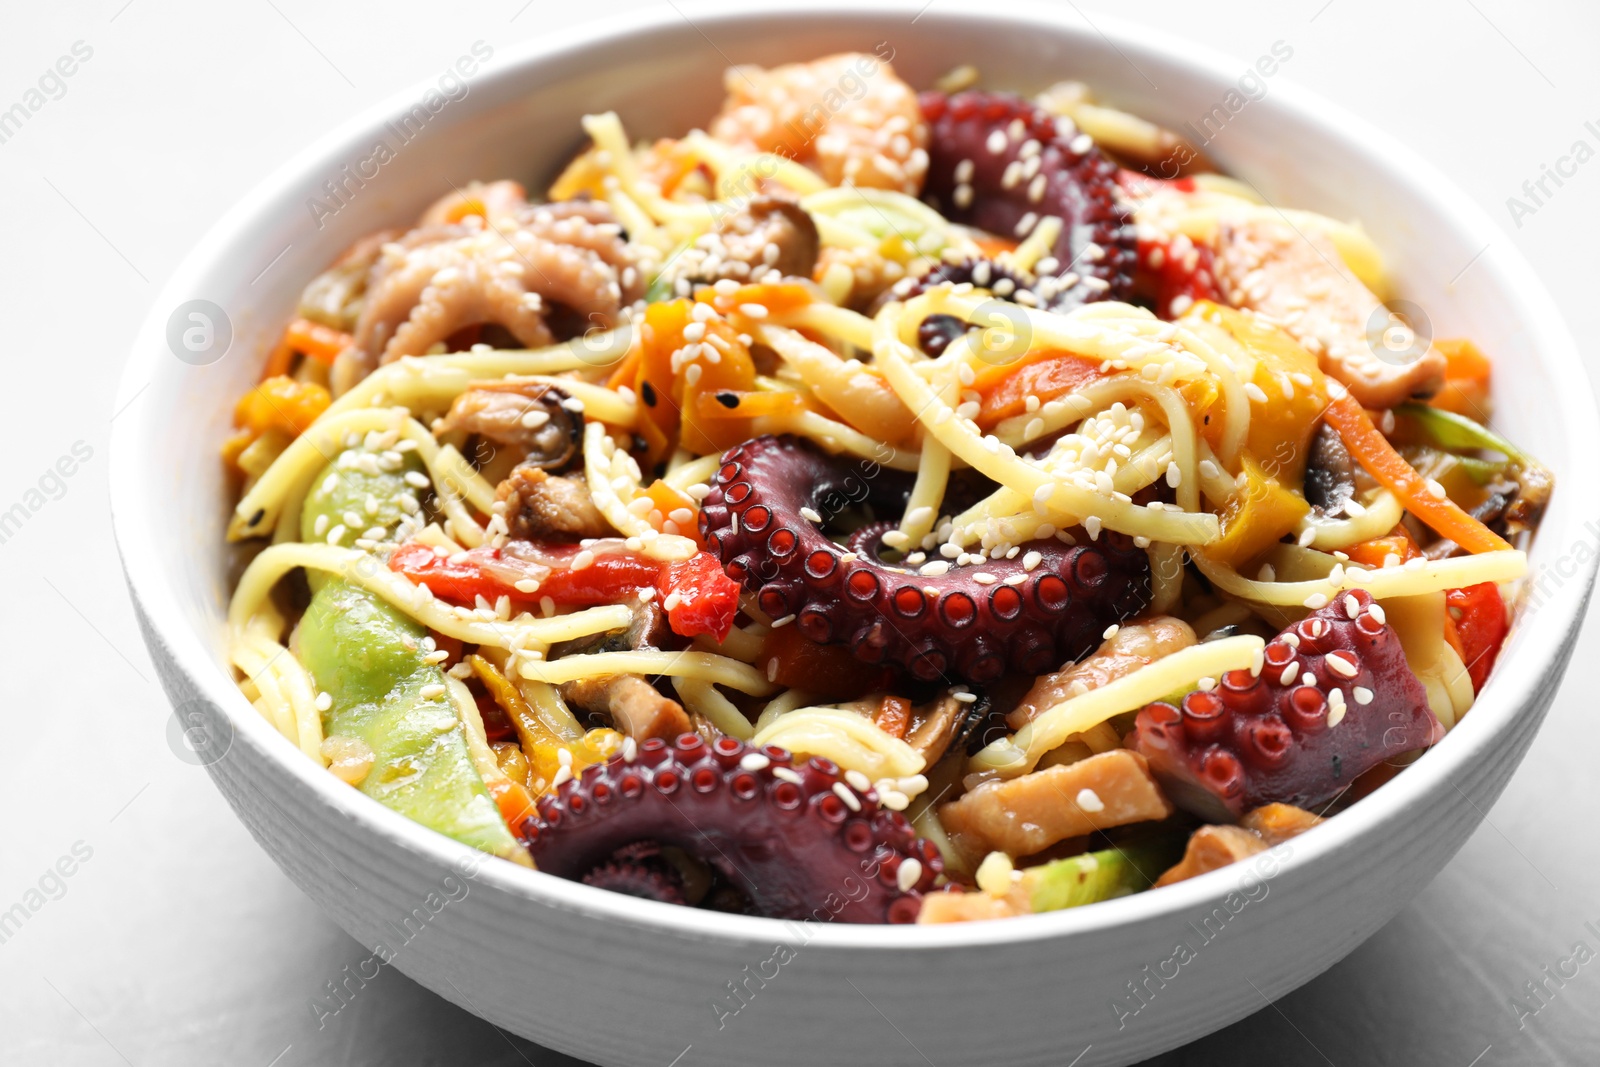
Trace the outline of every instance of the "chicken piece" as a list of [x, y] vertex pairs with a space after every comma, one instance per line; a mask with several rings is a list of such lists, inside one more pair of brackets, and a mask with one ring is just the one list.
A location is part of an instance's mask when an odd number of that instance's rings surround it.
[[976, 860], [995, 850], [1015, 857], [1035, 854], [1062, 840], [1121, 825], [1170, 817], [1174, 810], [1154, 780], [1142, 755], [1120, 748], [1067, 765], [1052, 766], [1014, 779], [986, 782], [939, 809], [939, 818], [962, 853]]
[[1194, 644], [1197, 636], [1188, 624], [1176, 618], [1159, 616], [1147, 622], [1124, 625], [1087, 658], [1053, 673], [1040, 676], [1018, 704], [1007, 716], [1007, 723], [1014, 731], [1057, 704], [1126, 676], [1156, 660]]
[[583, 710], [610, 717], [616, 729], [639, 741], [654, 737], [671, 740], [691, 729], [690, 720], [679, 703], [664, 696], [638, 674], [624, 674], [606, 677], [581, 679], [561, 684], [558, 688], [561, 695], [568, 703]]
[[1245, 814], [1241, 821], [1242, 826], [1260, 835], [1268, 846], [1274, 846], [1301, 834], [1324, 821], [1322, 817], [1300, 808], [1285, 803], [1271, 803], [1255, 809]]
[[1228, 825], [1205, 825], [1191, 834], [1183, 859], [1160, 876], [1155, 883], [1158, 888], [1201, 875], [1250, 857], [1266, 850], [1269, 846], [1259, 835], [1241, 827]]
[[1257, 218], [1221, 222], [1214, 270], [1219, 287], [1233, 306], [1255, 311], [1275, 321], [1318, 358], [1322, 370], [1346, 386], [1365, 408], [1388, 408], [1414, 397], [1429, 397], [1443, 385], [1446, 358], [1431, 345], [1419, 353], [1415, 343], [1401, 352], [1391, 352], [1375, 341], [1389, 328], [1389, 315], [1377, 297], [1346, 268], [1335, 245], [1326, 236], [1271, 219]]
[[518, 453], [518, 465], [556, 472], [571, 463], [581, 447], [582, 417], [563, 406], [569, 397], [563, 390], [540, 381], [511, 379], [472, 383], [453, 403], [447, 416], [435, 427], [437, 433], [466, 432]]

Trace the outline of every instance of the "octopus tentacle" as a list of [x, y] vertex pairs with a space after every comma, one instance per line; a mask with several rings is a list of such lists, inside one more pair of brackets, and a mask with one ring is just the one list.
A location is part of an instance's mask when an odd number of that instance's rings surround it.
[[[849, 550], [829, 539], [820, 528], [822, 517], [863, 501], [886, 507], [904, 506], [906, 479], [868, 462], [854, 464], [827, 456], [802, 439], [765, 436], [728, 451], [701, 508], [700, 531], [729, 574], [756, 595], [760, 609], [775, 618], [793, 616], [798, 631], [817, 644], [845, 643], [862, 662], [899, 664], [924, 681], [951, 675], [982, 684], [998, 679], [1008, 668], [1035, 675], [1093, 651], [1108, 625], [1135, 616], [1150, 603], [1148, 557], [1125, 540], [1107, 533], [1090, 545], [1067, 544], [1053, 538], [1028, 543], [1027, 553], [957, 568], [942, 560], [913, 571], [881, 563], [874, 553]], [[883, 535], [874, 531], [861, 547]]]
[[948, 218], [1009, 238], [1025, 238], [1039, 219], [1060, 218], [1063, 227], [1048, 256], [1038, 264], [1038, 276], [1001, 296], [1059, 311], [1097, 300], [1125, 300], [1131, 295], [1137, 243], [1131, 222], [1117, 195], [1116, 168], [1069, 120], [1056, 118], [1021, 97], [1009, 93], [969, 91], [949, 96], [936, 92], [922, 94], [921, 105], [930, 127], [929, 164], [925, 193]]
[[[621, 321], [624, 309], [642, 296], [643, 280], [621, 229], [604, 203], [580, 202], [533, 206], [521, 204], [487, 218], [471, 214], [458, 223], [443, 223], [444, 213], [433, 211], [438, 218], [386, 246], [369, 279], [368, 296], [339, 378], [353, 380], [377, 366], [407, 355], [420, 355], [461, 328], [482, 323], [499, 324], [529, 348], [548, 345], [556, 339], [549, 317], [557, 304], [575, 314], [585, 327], [611, 328]], [[502, 190], [491, 201], [506, 207], [510, 194]]]
[[857, 789], [831, 760], [813, 758], [799, 763], [784, 749], [770, 745], [758, 749], [727, 736], [709, 742], [687, 732], [670, 744], [656, 737], [601, 764], [593, 764], [540, 799], [537, 812], [522, 827], [535, 866], [546, 873], [661, 899], [681, 889], [671, 878], [639, 858], [664, 845], [680, 849], [742, 891], [755, 915], [795, 919], [811, 917], [848, 922], [910, 922], [944, 868], [936, 846], [916, 836], [905, 816], [882, 807], [873, 788]]

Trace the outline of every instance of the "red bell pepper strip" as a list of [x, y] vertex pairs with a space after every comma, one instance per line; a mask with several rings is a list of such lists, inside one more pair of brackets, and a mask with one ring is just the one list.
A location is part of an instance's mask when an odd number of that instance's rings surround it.
[[1490, 581], [1469, 587], [1447, 590], [1446, 605], [1459, 637], [1463, 658], [1476, 693], [1481, 691], [1491, 671], [1509, 628], [1505, 605], [1497, 586]]

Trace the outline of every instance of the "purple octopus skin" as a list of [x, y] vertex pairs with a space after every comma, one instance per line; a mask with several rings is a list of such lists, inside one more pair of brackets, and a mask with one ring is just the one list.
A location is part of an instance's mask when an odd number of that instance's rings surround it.
[[[995, 681], [1008, 670], [1039, 674], [1088, 654], [1100, 643], [1105, 628], [1143, 612], [1151, 598], [1148, 558], [1127, 539], [1107, 532], [1090, 544], [1070, 545], [1054, 538], [1026, 543], [1016, 557], [949, 569], [944, 575], [923, 575], [883, 563], [874, 552], [885, 526], [865, 530], [846, 547], [833, 542], [808, 515], [837, 515], [842, 502], [868, 502], [891, 513], [903, 507], [909, 481], [870, 462], [828, 457], [810, 442], [787, 435], [759, 437], [728, 451], [701, 508], [700, 531], [709, 550], [717, 554], [728, 574], [756, 596], [760, 609], [774, 619], [790, 617], [803, 636], [818, 644], [846, 644], [863, 663], [899, 665], [921, 680], [956, 678], [979, 685]], [[1030, 571], [1025, 565], [1026, 552], [1038, 552], [1042, 559]]]
[[[930, 128], [929, 165], [923, 194], [948, 218], [1012, 240], [1026, 237], [1029, 218], [1060, 217], [1064, 227], [1049, 255], [1056, 261], [1056, 269], [1006, 297], [1026, 302], [1019, 294], [1030, 287], [1036, 304], [1060, 311], [1098, 300], [1127, 300], [1132, 294], [1137, 253], [1135, 231], [1117, 193], [1115, 165], [1066, 119], [1058, 119], [1018, 95], [1000, 92], [970, 91], [949, 95], [932, 91], [918, 98]], [[935, 280], [972, 281], [984, 288], [982, 260]], [[976, 266], [981, 277], [967, 277]]]
[[522, 831], [536, 868], [547, 873], [670, 902], [680, 902], [672, 879], [652, 877], [661, 870], [648, 859], [659, 846], [677, 847], [710, 867], [744, 894], [753, 914], [774, 918], [862, 923], [914, 922], [924, 893], [931, 892], [944, 867], [936, 846], [916, 836], [905, 816], [880, 806], [875, 791], [853, 789], [833, 762], [815, 757], [797, 764], [789, 752], [771, 744], [758, 749], [727, 736], [710, 743], [687, 732], [670, 745], [658, 737], [645, 741], [632, 756], [622, 754], [588, 768], [539, 799], [536, 815], [523, 822]]
[[1261, 673], [1239, 670], [1227, 672], [1213, 689], [1189, 692], [1178, 707], [1159, 701], [1140, 710], [1129, 746], [1143, 755], [1175, 804], [1213, 822], [1232, 821], [1253, 808], [1276, 801], [1308, 809], [1338, 797], [1356, 777], [1383, 761], [1432, 746], [1445, 732], [1430, 708], [1425, 689], [1409, 667], [1400, 640], [1366, 590], [1347, 591], [1281, 633], [1264, 647]]

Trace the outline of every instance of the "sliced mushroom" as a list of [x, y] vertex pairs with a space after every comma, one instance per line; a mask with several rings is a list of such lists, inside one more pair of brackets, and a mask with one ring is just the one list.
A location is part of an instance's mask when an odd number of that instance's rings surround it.
[[1169, 817], [1174, 810], [1149, 772], [1144, 756], [1119, 748], [1067, 765], [1053, 766], [1012, 779], [986, 782], [939, 809], [939, 819], [962, 853], [975, 861], [991, 851], [1002, 851], [1014, 857], [1032, 855], [1060, 841], [1117, 826]]
[[1304, 481], [1304, 495], [1307, 502], [1322, 514], [1339, 511], [1355, 492], [1355, 464], [1341, 436], [1326, 423], [1320, 423], [1312, 439]]
[[1442, 386], [1447, 361], [1432, 345], [1415, 352], [1425, 341], [1417, 337], [1409, 352], [1382, 359], [1369, 339], [1369, 326], [1389, 323], [1383, 304], [1344, 264], [1334, 243], [1324, 235], [1266, 217], [1226, 221], [1220, 224], [1215, 269], [1216, 278], [1230, 303], [1273, 319], [1318, 358], [1323, 371], [1341, 382], [1365, 408], [1389, 408], [1410, 398], [1431, 396]]
[[[638, 740], [656, 737], [671, 740], [694, 727], [688, 715], [679, 703], [664, 696], [640, 674], [624, 674], [562, 683], [558, 688], [566, 702], [583, 710], [608, 717], [617, 729]], [[597, 638], [585, 638], [552, 646], [548, 654], [553, 658], [571, 654], [669, 647], [673, 636], [668, 628], [665, 614], [654, 601], [630, 601], [632, 620], [627, 629]]]
[[752, 199], [744, 210], [721, 219], [717, 230], [728, 257], [748, 265], [752, 280], [772, 269], [787, 277], [810, 277], [820, 252], [820, 236], [814, 220], [793, 200], [773, 195], [762, 195]]
[[1045, 711], [1067, 700], [1126, 676], [1156, 660], [1196, 643], [1195, 631], [1181, 619], [1159, 616], [1146, 622], [1124, 625], [1087, 658], [1053, 673], [1040, 676], [1029, 691], [1007, 717], [1007, 724], [1015, 731]]
[[953, 694], [947, 692], [928, 704], [918, 706], [912, 709], [909, 725], [904, 740], [924, 758], [924, 767], [932, 767], [952, 748], [963, 744], [987, 711], [987, 702], [981, 698], [976, 701], [961, 701]]
[[691, 729], [690, 720], [679, 703], [664, 696], [642, 677], [634, 673], [585, 679], [562, 683], [558, 688], [563, 698], [570, 704], [583, 710], [609, 717], [617, 729], [639, 741], [654, 737], [670, 740]]
[[558, 472], [572, 462], [581, 447], [582, 417], [563, 406], [569, 396], [562, 390], [547, 383], [521, 379], [474, 382], [458, 397], [436, 430], [440, 434], [459, 431], [486, 439], [495, 445], [519, 453], [518, 466]]
[[586, 483], [581, 480], [551, 474], [535, 466], [519, 466], [497, 487], [496, 500], [505, 503], [504, 516], [511, 539], [546, 542], [569, 542], [610, 536], [614, 532], [594, 504]]

